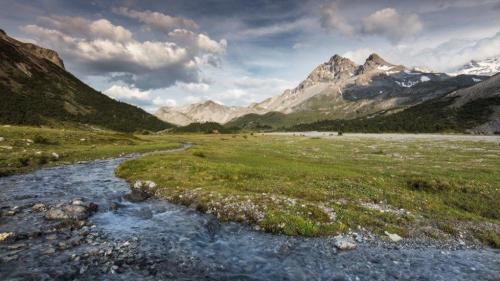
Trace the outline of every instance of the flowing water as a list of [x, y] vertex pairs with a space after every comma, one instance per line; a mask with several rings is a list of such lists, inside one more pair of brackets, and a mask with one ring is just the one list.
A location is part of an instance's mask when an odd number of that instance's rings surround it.
[[[114, 177], [114, 170], [125, 157], [43, 169], [29, 174], [0, 178], [0, 205], [5, 211], [17, 206], [17, 215], [0, 217], [0, 232], [25, 233], [27, 237], [4, 245], [0, 244], [0, 280], [274, 280], [500, 280], [500, 252], [492, 249], [446, 251], [429, 247], [412, 248], [384, 247], [361, 243], [356, 250], [341, 253], [334, 248], [332, 238], [294, 238], [257, 232], [246, 226], [233, 223], [220, 223], [210, 215], [201, 214], [193, 210], [156, 199], [135, 203], [127, 202], [121, 198], [130, 191], [126, 181]], [[84, 232], [74, 228], [51, 233], [54, 223], [46, 221], [42, 214], [31, 211], [31, 206], [36, 203], [43, 203], [51, 206], [79, 197], [99, 205], [98, 212], [90, 218]]]

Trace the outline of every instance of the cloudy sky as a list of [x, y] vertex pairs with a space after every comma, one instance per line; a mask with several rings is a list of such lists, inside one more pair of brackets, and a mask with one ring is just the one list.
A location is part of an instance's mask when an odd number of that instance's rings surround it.
[[303, 0], [284, 1], [270, 0], [167, 0], [159, 1], [137, 0], [120, 1], [58, 0], [0, 0], [0, 27], [13, 37], [38, 44], [58, 51], [69, 71], [98, 90], [116, 99], [131, 103], [153, 112], [161, 105], [180, 105], [209, 99], [228, 105], [245, 105], [281, 93], [284, 89], [294, 87], [317, 65], [327, 60], [334, 54], [346, 56], [361, 64], [370, 53], [376, 52], [392, 63], [414, 66], [427, 66], [437, 71], [450, 71], [473, 59], [480, 59], [500, 55], [500, 0], [347, 0], [343, 1]]

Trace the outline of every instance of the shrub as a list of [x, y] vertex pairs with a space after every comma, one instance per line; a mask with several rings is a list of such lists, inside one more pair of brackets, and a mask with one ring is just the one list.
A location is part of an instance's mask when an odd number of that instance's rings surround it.
[[45, 155], [41, 155], [37, 157], [37, 162], [39, 165], [43, 165], [48, 163], [49, 162], [49, 158]]
[[201, 151], [194, 151], [193, 154], [194, 156], [202, 158], [204, 158], [207, 156]]
[[19, 160], [18, 161], [21, 167], [25, 167], [29, 165], [30, 158], [28, 157], [21, 157], [17, 159]]
[[50, 144], [54, 144], [54, 142], [52, 142], [46, 137], [39, 135], [35, 135], [34, 139], [33, 137], [33, 142], [36, 144], [43, 144], [47, 145]]
[[441, 192], [450, 190], [452, 186], [448, 183], [437, 180], [432, 180], [430, 181], [422, 179], [412, 179], [407, 181], [407, 184], [409, 188], [416, 191], [435, 192]]

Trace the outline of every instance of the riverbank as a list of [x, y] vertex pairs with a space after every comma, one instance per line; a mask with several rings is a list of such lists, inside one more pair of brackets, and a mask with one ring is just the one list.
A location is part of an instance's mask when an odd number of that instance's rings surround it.
[[256, 229], [268, 232], [304, 236], [317, 236], [356, 233], [376, 236], [386, 240], [421, 241], [437, 241], [433, 244], [500, 246], [498, 205], [500, 198], [499, 186], [500, 148], [495, 141], [472, 141], [465, 139], [430, 138], [424, 139], [403, 135], [398, 138], [348, 137], [323, 138], [316, 136], [272, 136], [260, 135], [190, 135], [189, 139], [197, 144], [194, 148], [180, 153], [147, 156], [123, 163], [117, 170], [118, 176], [125, 178], [135, 187], [177, 204], [182, 204], [206, 213], [212, 214], [222, 221], [233, 221], [250, 224]]
[[[0, 279], [5, 280], [233, 280], [385, 280], [498, 280], [499, 250], [462, 248], [453, 250], [431, 247], [415, 247], [401, 243], [380, 243], [358, 236], [357, 249], [353, 251], [341, 251], [336, 248], [337, 237], [309, 238], [267, 234], [238, 223], [220, 223], [214, 215], [206, 215], [188, 208], [152, 198], [139, 202], [126, 201], [130, 188], [126, 182], [114, 176], [116, 166], [131, 158], [117, 158], [41, 169], [31, 173], [0, 178], [0, 203], [2, 215], [0, 233], [14, 233], [0, 244]], [[77, 207], [68, 208], [68, 206], [83, 206], [88, 215], [74, 220], [62, 220], [48, 214], [60, 209], [67, 211], [82, 209]]]
[[172, 138], [156, 135], [141, 135], [127, 134], [110, 131], [92, 129], [62, 128], [43, 128], [6, 125], [8, 126], [0, 126], [0, 176], [24, 173], [44, 167], [68, 164], [77, 162], [121, 156], [132, 153], [140, 153], [159, 150], [163, 150], [183, 146]]

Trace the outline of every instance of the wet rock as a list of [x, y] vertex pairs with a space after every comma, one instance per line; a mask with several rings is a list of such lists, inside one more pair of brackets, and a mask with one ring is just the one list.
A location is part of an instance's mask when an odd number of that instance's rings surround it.
[[0, 233], [0, 242], [3, 242], [14, 238], [15, 236], [16, 235], [12, 232], [4, 232]]
[[37, 212], [43, 212], [47, 211], [47, 206], [45, 204], [41, 203], [37, 203], [32, 206], [32, 211]]
[[139, 189], [132, 189], [132, 191], [124, 196], [124, 199], [131, 202], [135, 203], [136, 202], [141, 202], [146, 200], [151, 197], [151, 194]]
[[59, 207], [54, 207], [48, 210], [45, 215], [45, 218], [51, 220], [85, 220], [93, 213], [97, 210], [97, 205], [93, 203], [86, 203], [80, 200], [75, 200], [70, 204], [64, 204]]
[[402, 240], [403, 238], [396, 234], [388, 233], [390, 232], [385, 231], [384, 233], [388, 236], [390, 240], [394, 242], [398, 242]]
[[335, 237], [335, 241], [334, 244], [337, 249], [342, 250], [352, 250], [356, 248], [357, 246], [357, 245], [353, 239], [349, 237], [345, 237], [339, 236], [337, 237]]

